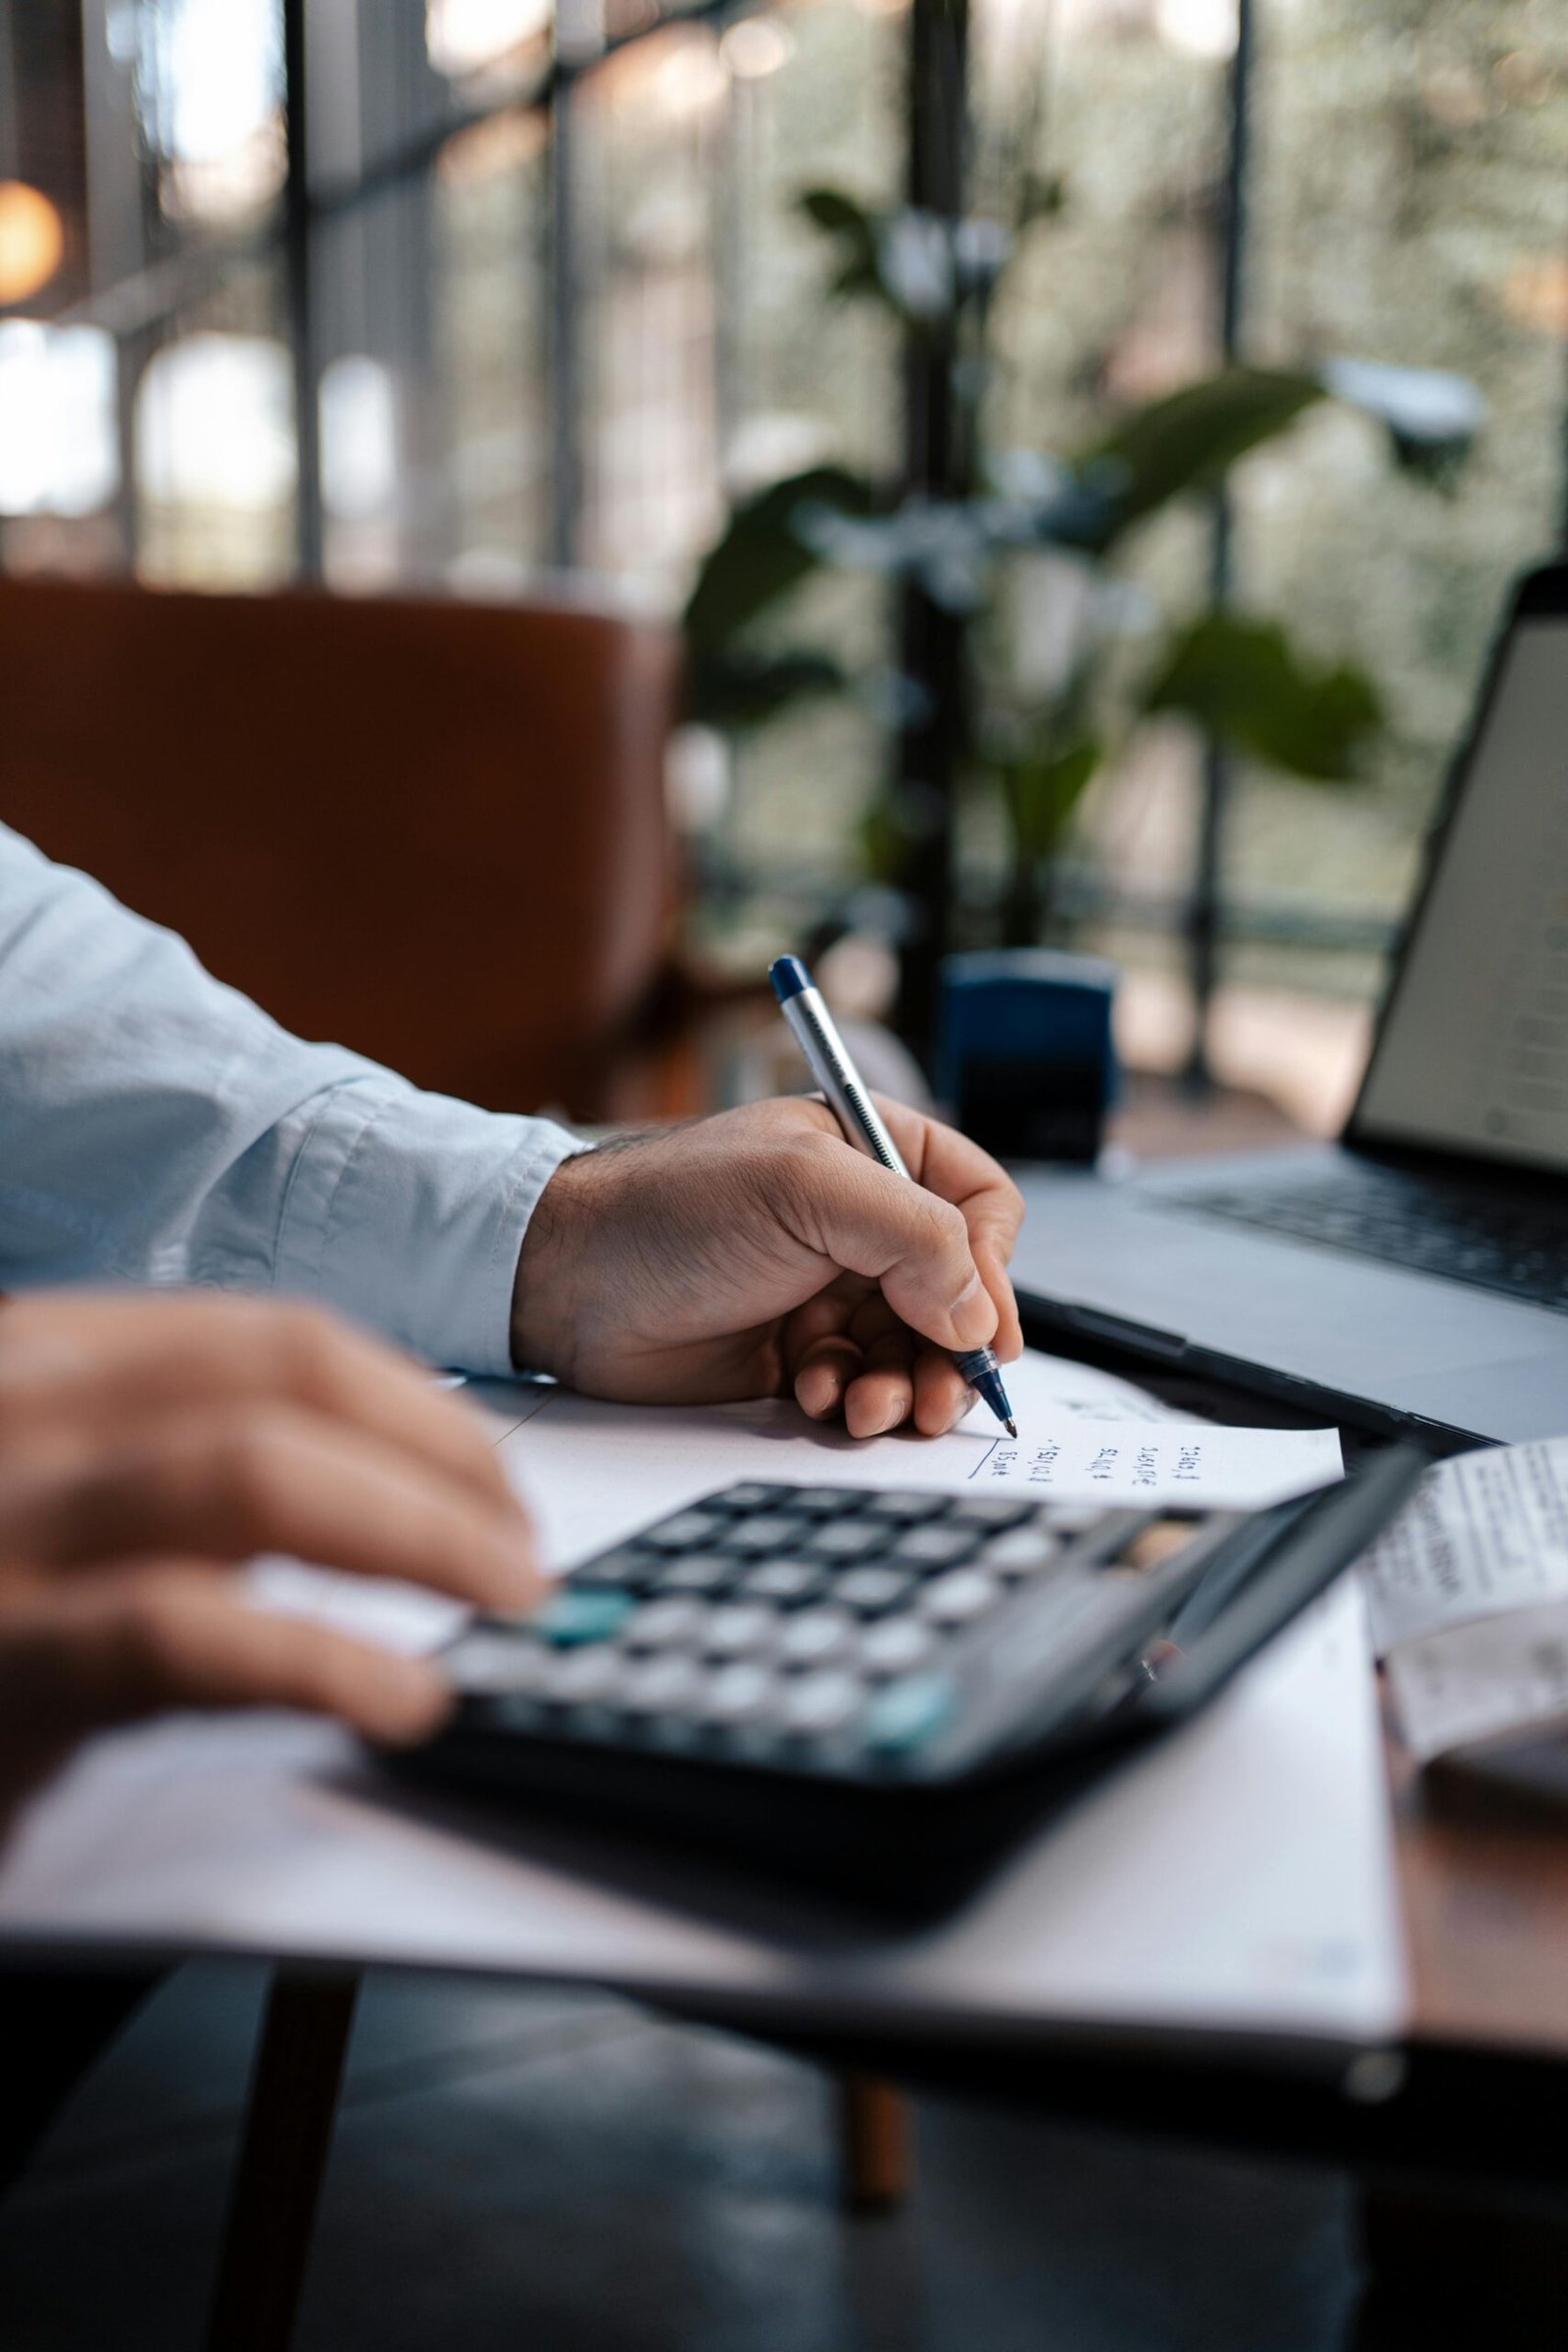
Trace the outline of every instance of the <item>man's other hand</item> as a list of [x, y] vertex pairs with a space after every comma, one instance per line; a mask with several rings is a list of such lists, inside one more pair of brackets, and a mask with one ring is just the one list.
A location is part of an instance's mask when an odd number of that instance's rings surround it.
[[506, 1483], [478, 1415], [414, 1365], [310, 1308], [202, 1294], [101, 1295], [38, 1294], [0, 1304], [0, 1806], [47, 1770], [87, 1730], [172, 1707], [285, 1705], [328, 1712], [382, 1741], [413, 1741], [437, 1727], [449, 1696], [435, 1669], [326, 1628], [248, 1606], [232, 1568], [259, 1551], [282, 1551], [365, 1576], [409, 1579], [488, 1608], [522, 1609], [539, 1593], [527, 1523]]
[[684, 1126], [611, 1144], [564, 1162], [546, 1186], [523, 1240], [514, 1296], [513, 1346], [518, 1366], [552, 1373], [583, 1393], [633, 1401], [716, 1401], [791, 1393], [813, 1419], [842, 1414], [853, 1436], [871, 1437], [908, 1422], [927, 1436], [949, 1429], [973, 1400], [946, 1350], [990, 1345], [1004, 1360], [1021, 1351], [1017, 1310], [1005, 1269], [1023, 1213], [1018, 1191], [986, 1152], [947, 1127], [887, 1100], [878, 1104], [916, 1182], [899, 1179], [846, 1143], [831, 1112], [817, 1100], [764, 1102]]

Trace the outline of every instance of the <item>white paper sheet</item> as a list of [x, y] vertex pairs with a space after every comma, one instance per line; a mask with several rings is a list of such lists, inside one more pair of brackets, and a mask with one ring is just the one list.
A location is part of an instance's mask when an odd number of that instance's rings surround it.
[[1364, 1557], [1360, 1570], [1367, 1586], [1371, 1628], [1378, 1654], [1445, 1628], [1568, 1595], [1568, 1438], [1474, 1451], [1433, 1466], [1409, 1503]]

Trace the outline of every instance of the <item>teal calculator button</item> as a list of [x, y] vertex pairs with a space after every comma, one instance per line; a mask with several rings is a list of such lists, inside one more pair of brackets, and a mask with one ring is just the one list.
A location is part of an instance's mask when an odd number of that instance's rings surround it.
[[912, 1755], [928, 1744], [951, 1720], [956, 1695], [951, 1678], [940, 1673], [909, 1677], [887, 1687], [876, 1697], [867, 1715], [864, 1734], [867, 1744], [878, 1753], [893, 1756]]
[[530, 1621], [536, 1636], [557, 1647], [569, 1647], [609, 1640], [621, 1628], [635, 1605], [630, 1595], [613, 1591], [568, 1589], [557, 1592]]

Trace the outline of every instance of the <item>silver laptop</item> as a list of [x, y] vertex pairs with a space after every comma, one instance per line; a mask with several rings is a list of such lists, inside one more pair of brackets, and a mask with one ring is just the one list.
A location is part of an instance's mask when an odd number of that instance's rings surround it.
[[1568, 564], [1532, 573], [1518, 590], [1432, 841], [1356, 1104], [1338, 1145], [1169, 1165], [1113, 1184], [1092, 1174], [1024, 1170], [1029, 1212], [1013, 1270], [1018, 1289], [1048, 1333], [1127, 1347], [1141, 1356], [1231, 1379], [1334, 1418], [1452, 1437], [1512, 1441], [1568, 1434]]

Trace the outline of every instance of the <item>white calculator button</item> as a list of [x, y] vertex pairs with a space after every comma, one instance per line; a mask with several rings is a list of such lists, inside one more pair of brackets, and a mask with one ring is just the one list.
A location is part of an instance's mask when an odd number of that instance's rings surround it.
[[858, 1645], [858, 1662], [864, 1671], [881, 1677], [902, 1674], [921, 1667], [935, 1652], [938, 1641], [928, 1626], [912, 1616], [886, 1619], [865, 1631]]
[[891, 1555], [894, 1560], [924, 1569], [940, 1569], [953, 1566], [972, 1553], [979, 1540], [979, 1531], [972, 1527], [944, 1523], [939, 1525], [913, 1528], [900, 1537]]
[[689, 1706], [700, 1688], [701, 1678], [692, 1658], [682, 1653], [665, 1653], [635, 1664], [626, 1677], [621, 1694], [621, 1704], [639, 1713], [662, 1713], [667, 1710], [682, 1710]]
[[743, 1594], [786, 1606], [801, 1605], [819, 1592], [827, 1581], [827, 1572], [818, 1563], [783, 1558], [767, 1562], [748, 1573], [740, 1589]]
[[694, 1510], [681, 1513], [646, 1532], [641, 1539], [644, 1545], [663, 1551], [683, 1552], [700, 1544], [722, 1539], [729, 1523], [715, 1514]]
[[986, 1570], [997, 1575], [1031, 1576], [1050, 1566], [1060, 1556], [1061, 1546], [1057, 1540], [1044, 1528], [1032, 1527], [1018, 1529], [988, 1544], [982, 1556]]
[[779, 1641], [780, 1654], [787, 1663], [798, 1666], [823, 1666], [846, 1651], [857, 1630], [856, 1621], [845, 1612], [827, 1609], [809, 1609], [791, 1616]]
[[833, 1590], [833, 1597], [840, 1604], [869, 1617], [889, 1609], [905, 1599], [914, 1581], [908, 1573], [882, 1566], [855, 1568], [837, 1578]]
[[703, 1645], [711, 1656], [736, 1657], [768, 1645], [778, 1624], [775, 1612], [760, 1606], [737, 1604], [713, 1609], [708, 1613], [702, 1632]]
[[556, 1661], [548, 1694], [559, 1703], [580, 1705], [599, 1703], [617, 1696], [626, 1669], [626, 1659], [608, 1645], [596, 1645], [565, 1653]]
[[977, 1571], [961, 1570], [941, 1578], [926, 1588], [921, 1596], [921, 1608], [930, 1619], [941, 1625], [954, 1626], [971, 1621], [985, 1612], [1001, 1597], [1003, 1589], [995, 1579]]
[[622, 1639], [628, 1647], [648, 1649], [683, 1646], [695, 1642], [710, 1613], [697, 1600], [672, 1596], [650, 1602], [634, 1612], [623, 1630]]
[[779, 1712], [788, 1731], [804, 1736], [821, 1736], [841, 1729], [857, 1715], [864, 1702], [865, 1687], [853, 1675], [831, 1671], [806, 1675], [786, 1687]]
[[710, 1677], [702, 1701], [702, 1712], [713, 1724], [736, 1725], [752, 1720], [764, 1711], [777, 1689], [775, 1679], [764, 1667], [752, 1661], [739, 1661], [720, 1668]]
[[1050, 1508], [1048, 1526], [1061, 1539], [1073, 1539], [1088, 1533], [1099, 1526], [1108, 1515], [1104, 1509], [1092, 1506], [1054, 1505]]
[[535, 1641], [477, 1633], [465, 1637], [448, 1651], [441, 1662], [455, 1689], [464, 1693], [486, 1694], [539, 1691], [548, 1676], [551, 1653]]

